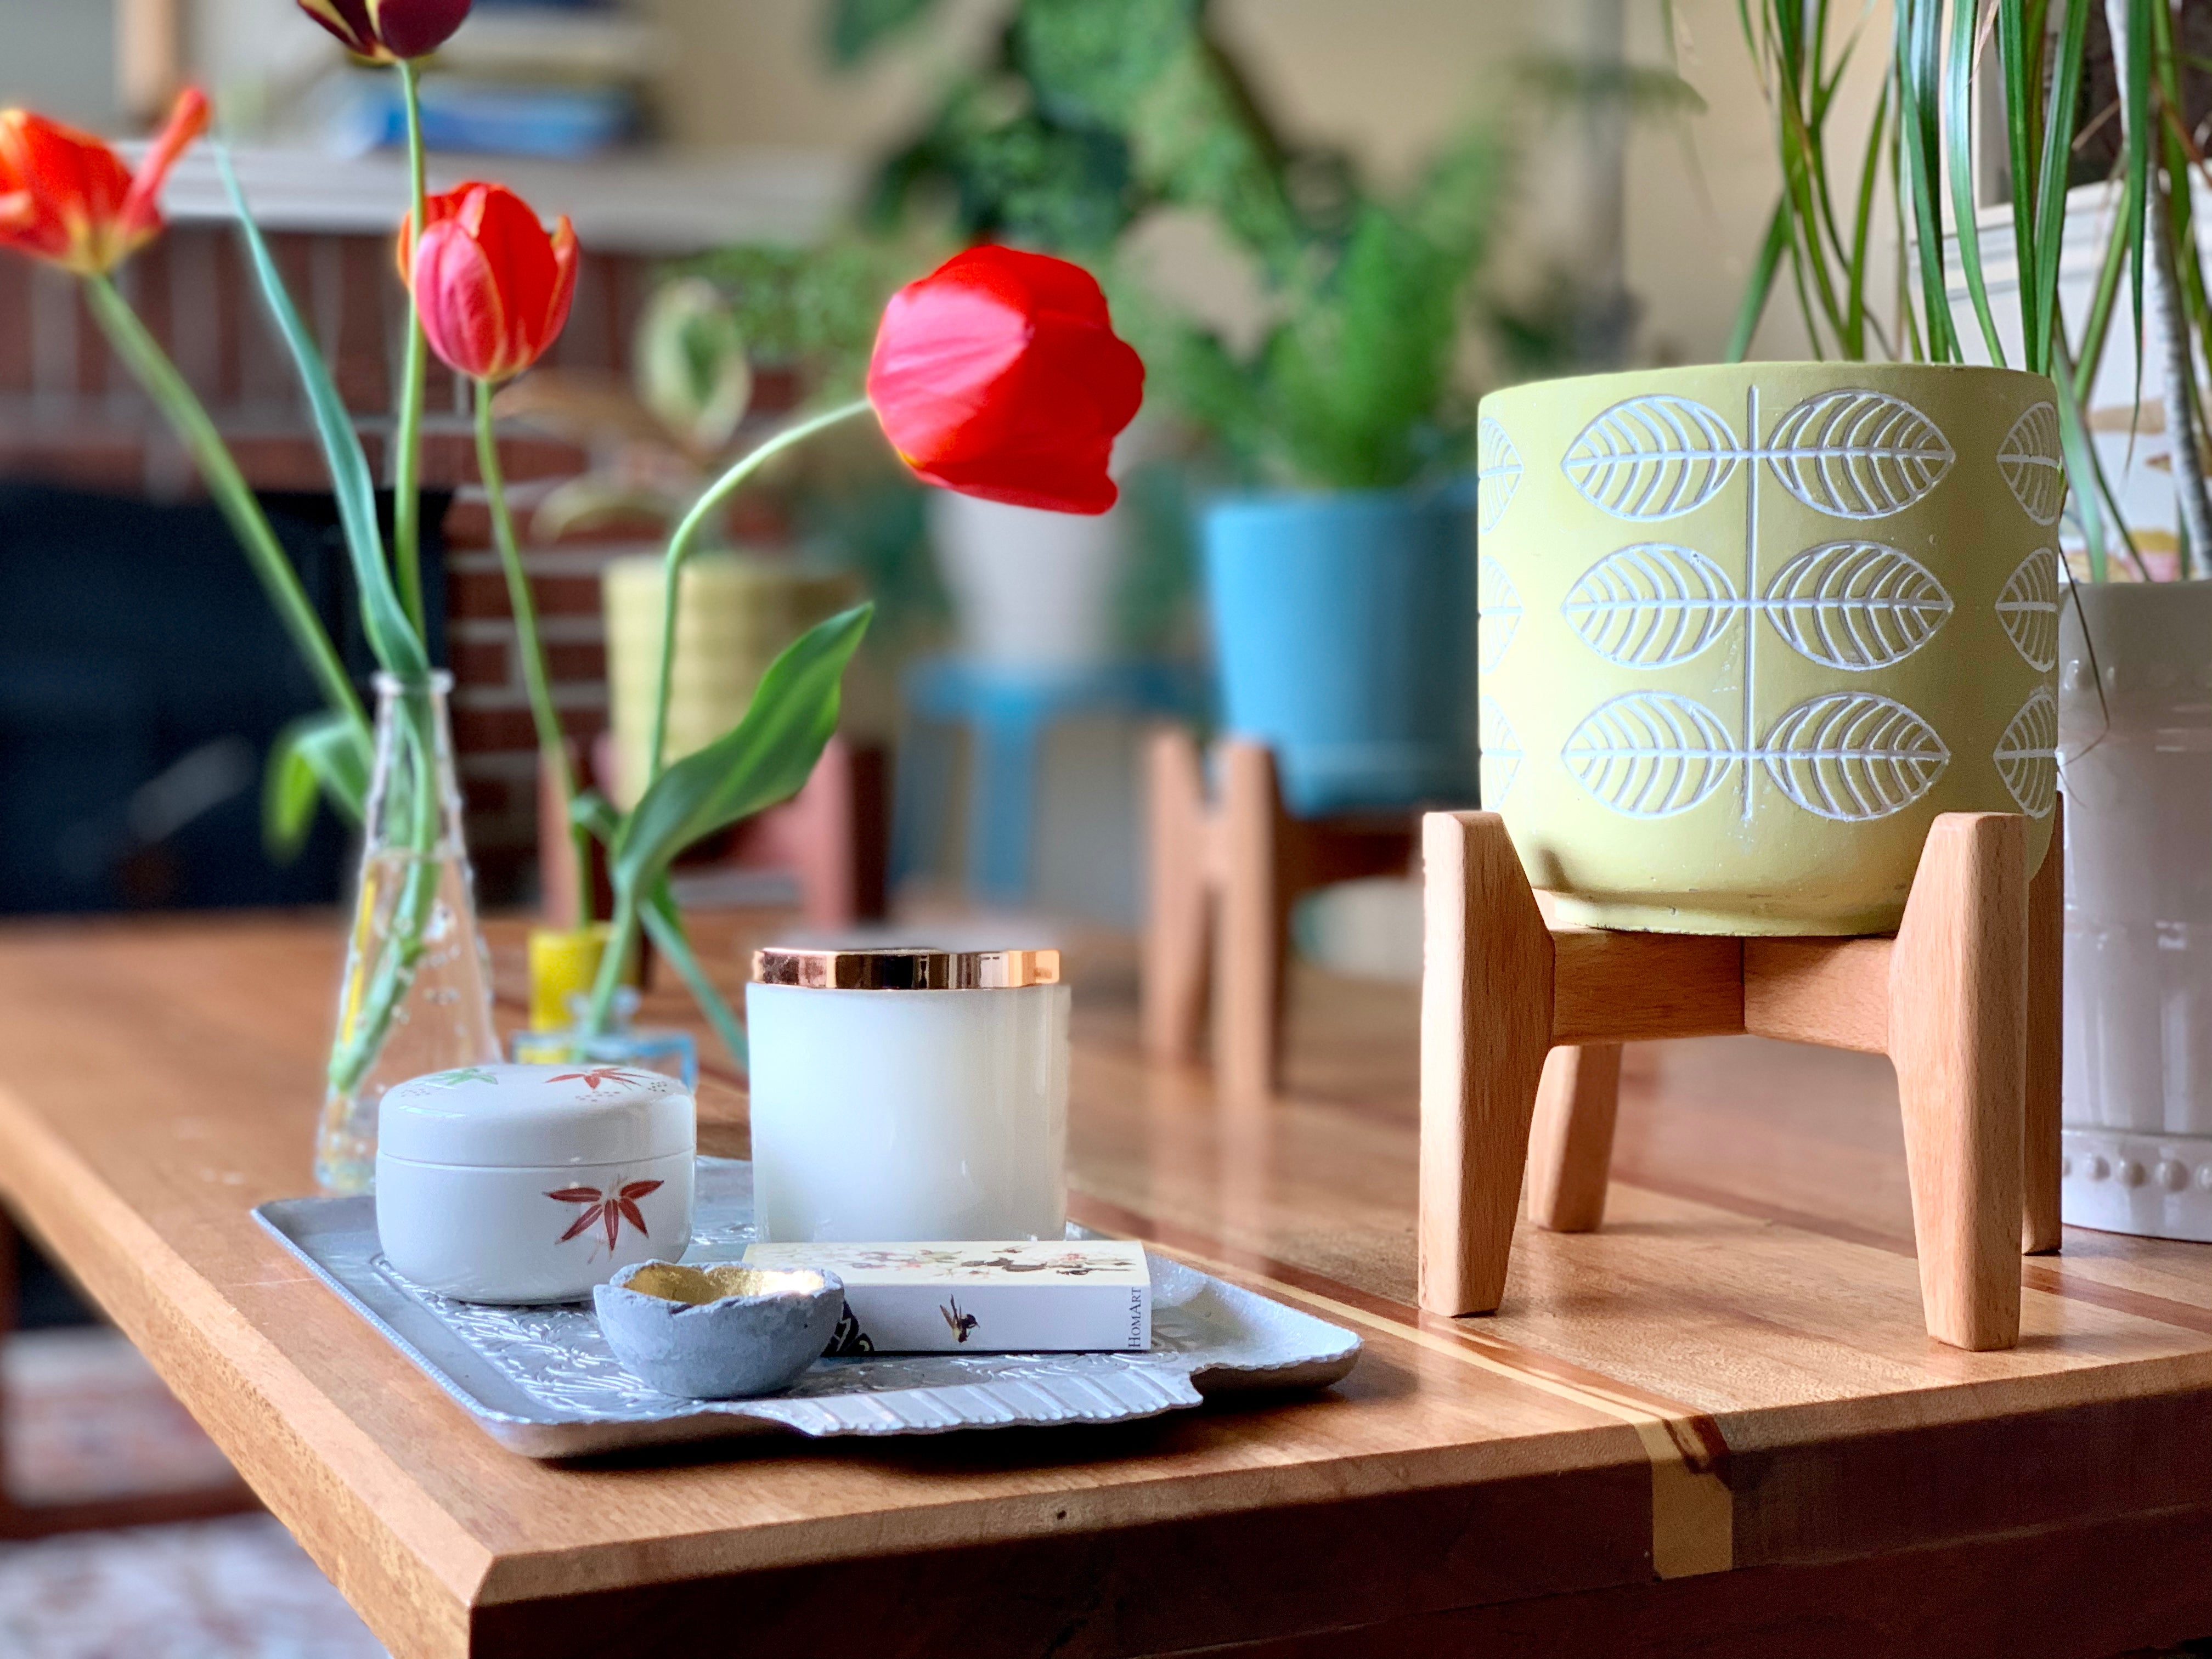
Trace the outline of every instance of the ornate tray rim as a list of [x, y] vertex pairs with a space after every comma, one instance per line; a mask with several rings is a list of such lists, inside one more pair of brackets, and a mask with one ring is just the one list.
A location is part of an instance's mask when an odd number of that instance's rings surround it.
[[[865, 1397], [881, 1412], [860, 1420], [787, 1395], [756, 1401], [687, 1401], [670, 1413], [623, 1418], [562, 1412], [531, 1397], [423, 1300], [385, 1272], [364, 1272], [316, 1247], [320, 1240], [374, 1230], [371, 1199], [321, 1197], [275, 1200], [254, 1207], [254, 1219], [355, 1312], [507, 1449], [538, 1460], [579, 1458], [639, 1448], [780, 1431], [813, 1437], [939, 1433], [969, 1429], [1130, 1421], [1198, 1406], [1209, 1393], [1326, 1387], [1349, 1374], [1363, 1346], [1357, 1334], [1148, 1250], [1156, 1274], [1175, 1294], [1160, 1306], [1188, 1311], [1221, 1334], [1214, 1346], [1188, 1355], [1159, 1347], [1145, 1355], [1051, 1355], [1051, 1376], [1017, 1377], [1018, 1386], [999, 1394], [996, 1382], [848, 1392], [822, 1396], [833, 1401]], [[701, 1158], [702, 1224], [709, 1176], [732, 1180], [745, 1167], [739, 1160]], [[963, 1416], [941, 1398], [949, 1393], [974, 1397], [989, 1413]], [[1285, 1358], [1268, 1328], [1277, 1338], [1291, 1334], [1296, 1352]], [[1273, 1353], [1238, 1358], [1239, 1341]]]

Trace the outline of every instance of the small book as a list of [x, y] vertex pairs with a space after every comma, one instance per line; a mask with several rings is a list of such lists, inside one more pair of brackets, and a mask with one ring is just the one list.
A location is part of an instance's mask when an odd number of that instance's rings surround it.
[[808, 1267], [836, 1273], [843, 1282], [847, 1304], [830, 1355], [873, 1352], [1002, 1352], [1143, 1351], [1151, 1346], [1152, 1286], [1142, 1244], [1121, 1240], [937, 1243], [755, 1243], [745, 1250], [746, 1266], [780, 1267]]

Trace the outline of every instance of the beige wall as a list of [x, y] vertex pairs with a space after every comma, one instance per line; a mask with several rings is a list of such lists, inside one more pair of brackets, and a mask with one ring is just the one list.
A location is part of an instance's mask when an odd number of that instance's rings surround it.
[[[1218, 0], [1224, 27], [1294, 131], [1350, 144], [1385, 179], [1402, 177], [1479, 99], [1502, 95], [1522, 53], [1571, 44], [1578, 15], [1573, 4], [1533, 5], [1526, 0]], [[1676, 0], [1681, 68], [1711, 106], [1683, 131], [1653, 124], [1634, 131], [1628, 173], [1626, 245], [1630, 287], [1644, 301], [1640, 354], [1671, 362], [1711, 357], [1721, 350], [1778, 180], [1765, 111], [1736, 22], [1735, 0]], [[921, 49], [896, 52], [856, 76], [830, 71], [818, 48], [821, 0], [643, 0], [647, 9], [678, 28], [685, 43], [681, 64], [666, 87], [665, 112], [676, 136], [690, 142], [828, 144], [865, 154], [908, 126], [947, 67], [987, 46], [1000, 0], [956, 0]], [[1577, 246], [1576, 172], [1557, 158], [1571, 135], [1550, 129], [1530, 135], [1538, 155], [1524, 180], [1521, 228], [1507, 280], [1531, 282], [1547, 260], [1571, 258]], [[1866, 24], [1870, 51], [1838, 120], [1844, 132], [1871, 103], [1887, 27], [1884, 6]], [[1658, 0], [1626, 0], [1632, 58], [1656, 63], [1662, 51]], [[1802, 356], [1804, 336], [1784, 294], [1755, 346], [1761, 356]]]

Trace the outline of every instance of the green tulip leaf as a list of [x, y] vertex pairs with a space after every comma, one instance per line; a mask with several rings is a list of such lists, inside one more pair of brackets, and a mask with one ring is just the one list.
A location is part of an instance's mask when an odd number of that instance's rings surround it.
[[572, 827], [584, 830], [603, 846], [611, 846], [621, 828], [622, 817], [609, 800], [597, 790], [584, 789], [579, 791], [570, 804], [569, 817]]
[[728, 733], [672, 764], [649, 787], [627, 818], [610, 849], [617, 889], [635, 896], [647, 893], [678, 854], [701, 838], [793, 795], [805, 783], [836, 725], [841, 701], [842, 678], [872, 618], [873, 605], [863, 605], [818, 623], [783, 652], [764, 676], [745, 715]]
[[744, 1026], [693, 952], [668, 881], [665, 875], [655, 883], [641, 917], [647, 933], [682, 979], [739, 1070], [749, 1070], [749, 1042]]
[[377, 514], [374, 480], [357, 433], [323, 357], [296, 307], [253, 217], [224, 146], [216, 145], [215, 153], [263, 298], [295, 362], [314, 419], [358, 587], [365, 632], [381, 665], [405, 682], [419, 682], [429, 671], [424, 647], [402, 608], [387, 566]]
[[264, 842], [273, 858], [284, 862], [297, 855], [311, 828], [318, 796], [327, 796], [335, 810], [353, 827], [363, 822], [372, 759], [358, 723], [343, 711], [324, 711], [292, 721], [279, 732], [270, 751], [264, 779], [263, 823]]

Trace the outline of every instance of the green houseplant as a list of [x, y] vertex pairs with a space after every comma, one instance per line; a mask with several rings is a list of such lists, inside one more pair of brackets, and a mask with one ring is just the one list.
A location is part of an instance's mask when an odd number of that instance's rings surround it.
[[[2065, 1220], [2109, 1230], [2212, 1241], [2212, 1085], [2191, 1059], [2212, 1036], [2212, 970], [2187, 946], [2192, 925], [2212, 920], [2212, 884], [2201, 849], [2212, 828], [2212, 769], [2171, 741], [2188, 724], [2212, 614], [2212, 508], [2205, 485], [2205, 393], [2197, 354], [2212, 337], [2196, 204], [2203, 19], [2162, 0], [2006, 0], [1982, 9], [1920, 0], [1899, 7], [1887, 89], [1862, 142], [1866, 177], [1885, 169], [1906, 204], [1916, 271], [1902, 267], [1893, 348], [1940, 361], [2012, 356], [2052, 375], [2063, 434], [2072, 581], [2058, 591], [2050, 650], [2059, 666], [2057, 732], [2066, 797]], [[1748, 325], [1778, 269], [1790, 268], [1807, 306], [1832, 326], [1836, 271], [1865, 264], [1864, 236], [1833, 234], [1825, 131], [1838, 52], [1779, 5], [1746, 16], [1751, 40], [1771, 68], [1787, 184], [1745, 312]], [[2118, 471], [2140, 473], [2138, 445], [2160, 445], [2171, 470], [2166, 521]], [[2001, 116], [1999, 155], [1978, 158], [1973, 141], [1978, 100]], [[2009, 182], [1994, 224], [1978, 222], [1978, 183], [1997, 173]], [[2087, 282], [2066, 273], [2069, 240], [2098, 252]], [[2179, 545], [2169, 580], [2161, 576], [2158, 541]], [[1987, 39], [1996, 69], [1977, 76], [1978, 44]]]

